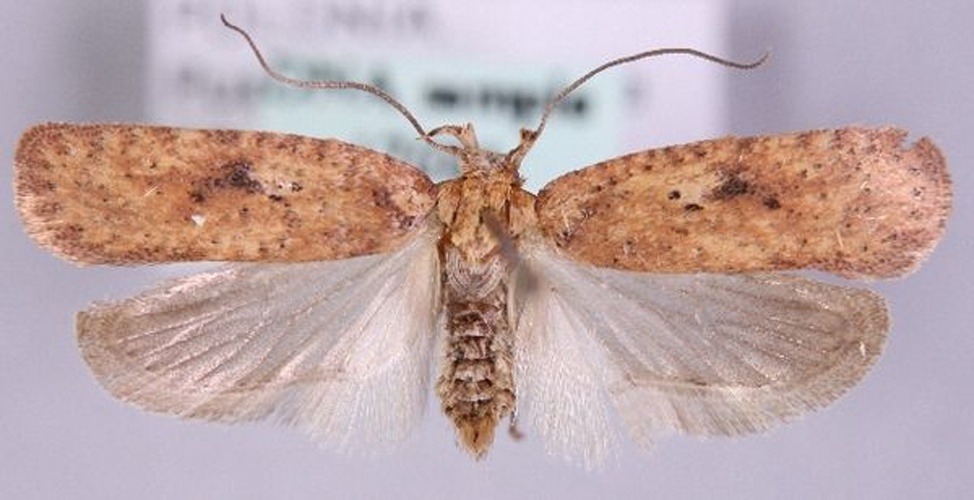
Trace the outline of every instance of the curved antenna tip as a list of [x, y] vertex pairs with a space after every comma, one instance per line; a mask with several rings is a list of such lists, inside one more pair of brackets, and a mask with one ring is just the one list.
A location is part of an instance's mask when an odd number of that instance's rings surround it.
[[263, 71], [271, 78], [286, 85], [306, 89], [352, 89], [362, 91], [375, 96], [386, 102], [402, 115], [418, 133], [420, 138], [436, 149], [455, 155], [454, 150], [433, 140], [410, 111], [402, 103], [380, 88], [373, 85], [354, 81], [332, 80], [303, 80], [287, 76], [272, 68], [266, 60], [255, 42], [247, 31], [229, 22], [226, 15], [221, 12], [220, 17], [222, 23], [228, 28], [236, 32], [244, 38]]
[[613, 67], [653, 57], [677, 54], [687, 55], [708, 61], [722, 66], [739, 69], [752, 69], [765, 63], [770, 57], [770, 49], [766, 50], [762, 56], [755, 61], [748, 63], [741, 63], [696, 49], [681, 47], [673, 47], [650, 50], [614, 59], [594, 68], [565, 87], [558, 93], [547, 101], [539, 123], [533, 131], [533, 136], [530, 141], [523, 141], [513, 152], [523, 156], [541, 134], [546, 126], [548, 118], [558, 104], [565, 100], [567, 96], [587, 81], [602, 72]]

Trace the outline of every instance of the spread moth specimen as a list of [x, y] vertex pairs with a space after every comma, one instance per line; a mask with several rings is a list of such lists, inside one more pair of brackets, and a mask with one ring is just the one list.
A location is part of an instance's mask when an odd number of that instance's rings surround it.
[[79, 347], [99, 382], [116, 397], [153, 411], [222, 422], [273, 419], [302, 429], [318, 440], [343, 449], [383, 449], [405, 439], [423, 413], [432, 384], [463, 448], [479, 459], [488, 451], [500, 422], [524, 421], [550, 452], [591, 467], [610, 455], [618, 426], [643, 446], [666, 431], [708, 436], [754, 433], [832, 402], [861, 379], [880, 354], [889, 323], [883, 300], [871, 291], [823, 283], [778, 271], [813, 268], [849, 278], [892, 278], [913, 271], [941, 238], [952, 201], [944, 157], [928, 138], [905, 145], [906, 132], [892, 128], [848, 128], [763, 137], [726, 138], [629, 154], [563, 175], [535, 195], [523, 190], [518, 166], [541, 133], [549, 112], [583, 81], [611, 66], [661, 53], [682, 52], [715, 59], [688, 49], [666, 49], [623, 58], [596, 68], [550, 101], [537, 129], [522, 131], [520, 144], [506, 154], [480, 149], [472, 126], [444, 126], [428, 132], [393, 98], [367, 85], [344, 82], [295, 82], [269, 69], [247, 34], [242, 32], [270, 76], [301, 87], [353, 87], [374, 93], [402, 111], [427, 143], [458, 158], [461, 176], [435, 185], [417, 168], [381, 153], [343, 142], [275, 133], [120, 125], [42, 124], [25, 131], [16, 152], [16, 203], [28, 232], [40, 245], [77, 264], [129, 265], [186, 261], [235, 261], [213, 271], [168, 282], [128, 300], [95, 304], [76, 318]]

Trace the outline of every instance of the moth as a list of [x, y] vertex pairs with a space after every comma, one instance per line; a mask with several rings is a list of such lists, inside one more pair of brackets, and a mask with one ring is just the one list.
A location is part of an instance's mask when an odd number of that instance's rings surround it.
[[660, 434], [737, 435], [761, 431], [832, 402], [860, 380], [879, 357], [890, 322], [884, 300], [872, 291], [820, 282], [783, 272], [810, 268], [849, 278], [893, 278], [909, 273], [928, 255], [942, 235], [951, 205], [951, 185], [941, 151], [926, 137], [909, 144], [900, 129], [852, 127], [763, 137], [731, 137], [632, 153], [555, 178], [536, 195], [523, 190], [519, 164], [540, 136], [550, 111], [581, 83], [608, 67], [662, 53], [682, 52], [717, 59], [688, 49], [653, 51], [608, 62], [578, 80], [549, 102], [538, 128], [522, 131], [520, 144], [505, 154], [482, 149], [471, 125], [447, 125], [426, 132], [397, 100], [363, 83], [294, 81], [271, 70], [246, 32], [226, 23], [243, 35], [269, 75], [286, 83], [313, 88], [353, 87], [374, 93], [400, 110], [429, 145], [458, 158], [460, 177], [435, 184], [416, 167], [373, 150], [336, 140], [254, 131], [202, 130], [136, 125], [42, 124], [25, 131], [15, 154], [16, 204], [27, 231], [39, 245], [76, 264], [134, 265], [186, 261], [233, 261], [215, 270], [167, 282], [129, 299], [95, 304], [77, 316], [78, 344], [96, 379], [115, 397], [152, 411], [227, 423], [272, 419], [303, 430], [319, 441], [345, 450], [389, 448], [405, 439], [423, 414], [431, 384], [462, 448], [478, 459], [486, 454], [502, 421], [525, 422], [550, 453], [593, 467], [611, 455], [619, 426], [644, 447]]

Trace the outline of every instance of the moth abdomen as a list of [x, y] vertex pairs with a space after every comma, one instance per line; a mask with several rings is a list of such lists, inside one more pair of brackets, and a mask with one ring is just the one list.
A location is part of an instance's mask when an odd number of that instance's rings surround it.
[[[507, 303], [507, 275], [491, 277], [476, 275], [497, 272], [498, 266], [467, 266], [462, 259], [447, 259], [447, 275], [444, 279], [445, 313], [445, 334], [442, 366], [437, 388], [443, 411], [452, 421], [457, 430], [458, 440], [464, 448], [477, 457], [483, 456], [493, 441], [494, 428], [500, 420], [511, 413], [515, 405], [512, 354], [512, 339]], [[460, 283], [479, 283], [484, 288], [473, 290]], [[471, 278], [461, 280], [449, 279], [449, 275]]]

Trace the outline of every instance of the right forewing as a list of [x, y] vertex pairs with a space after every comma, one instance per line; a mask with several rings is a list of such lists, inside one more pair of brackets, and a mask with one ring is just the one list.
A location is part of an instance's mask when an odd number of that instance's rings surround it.
[[562, 258], [544, 243], [527, 252], [522, 272], [527, 275], [523, 311], [518, 327], [518, 369], [528, 376], [520, 381], [529, 422], [535, 424], [554, 452], [597, 462], [606, 455], [607, 441], [600, 399], [611, 400], [636, 441], [648, 445], [654, 435], [671, 431], [702, 435], [732, 435], [757, 431], [833, 401], [862, 378], [880, 353], [889, 323], [882, 298], [868, 291], [831, 285], [781, 274], [693, 275], [657, 275], [591, 267]]
[[427, 396], [431, 346], [433, 342], [438, 278], [434, 230], [426, 229], [399, 252], [330, 262], [291, 264], [238, 264], [168, 283], [126, 301], [98, 304], [78, 316], [78, 333], [81, 350], [97, 378], [114, 396], [150, 410], [230, 423], [271, 417], [309, 432], [316, 439], [335, 446], [373, 449], [404, 439], [423, 412]]
[[602, 267], [654, 273], [724, 273], [773, 271], [813, 268], [850, 277], [889, 278], [909, 273], [927, 256], [942, 236], [952, 202], [951, 185], [944, 156], [928, 138], [907, 144], [905, 131], [891, 128], [848, 128], [749, 138], [731, 137], [629, 154], [563, 176], [549, 183], [537, 196], [538, 226], [549, 241], [574, 260]]

